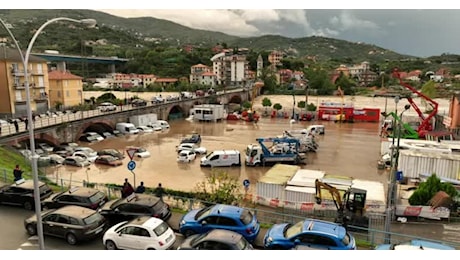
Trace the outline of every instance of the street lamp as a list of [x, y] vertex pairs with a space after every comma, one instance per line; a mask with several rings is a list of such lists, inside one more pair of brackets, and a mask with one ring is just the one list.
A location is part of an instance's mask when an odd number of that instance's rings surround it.
[[[33, 122], [29, 84], [28, 73], [28, 63], [31, 51], [36, 39], [46, 26], [53, 22], [62, 21], [68, 21], [86, 25], [91, 28], [97, 26], [96, 20], [92, 19], [83, 19], [79, 20], [63, 17], [57, 17], [49, 20], [42, 25], [34, 34], [28, 45], [28, 47], [24, 55], [19, 44], [13, 34], [3, 20], [0, 19], [1, 24], [5, 28], [12, 39], [20, 55], [24, 70], [24, 78], [28, 121]], [[39, 245], [39, 249], [45, 249], [44, 246], [43, 229], [41, 215], [41, 205], [37, 164], [38, 156], [35, 152], [34, 127], [34, 124], [31, 124], [28, 129], [32, 162], [32, 169], [34, 188], [34, 200], [35, 212], [37, 219], [37, 233]]]

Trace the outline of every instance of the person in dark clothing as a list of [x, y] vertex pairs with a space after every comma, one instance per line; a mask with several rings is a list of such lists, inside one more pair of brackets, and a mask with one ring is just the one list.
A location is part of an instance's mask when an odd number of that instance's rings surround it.
[[16, 121], [15, 119], [13, 123], [16, 131], [17, 133], [19, 131], [19, 127], [17, 119]]
[[144, 193], [145, 191], [145, 187], [143, 182], [141, 181], [139, 186], [136, 188], [135, 193]]
[[25, 130], [28, 130], [28, 125], [29, 121], [27, 117], [24, 121], [25, 125]]
[[22, 179], [22, 175], [23, 171], [21, 170], [19, 165], [16, 165], [15, 169], [13, 170], [14, 180], [15, 181]]
[[160, 182], [155, 190], [155, 196], [159, 197], [163, 202], [163, 197], [164, 193], [165, 193], [161, 183]]
[[122, 198], [126, 198], [127, 197], [133, 193], [134, 193], [134, 189], [132, 185], [129, 183], [127, 178], [125, 178], [125, 181], [123, 185], [121, 193], [122, 193]]

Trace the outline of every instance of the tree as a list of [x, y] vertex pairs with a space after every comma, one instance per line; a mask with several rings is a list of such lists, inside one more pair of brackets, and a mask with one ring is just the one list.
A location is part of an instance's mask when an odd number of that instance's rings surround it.
[[272, 105], [272, 103], [270, 99], [266, 97], [262, 100], [262, 105], [265, 109], [266, 114], [267, 112], [267, 107], [271, 107]]
[[225, 171], [213, 169], [209, 177], [208, 177], [203, 181], [197, 184], [195, 188], [196, 194], [196, 198], [208, 202], [219, 203], [224, 204], [228, 204], [232, 205], [236, 202], [241, 201], [243, 197], [242, 193], [240, 191], [241, 186], [238, 181], [238, 179], [231, 178]]
[[437, 174], [432, 174], [426, 181], [421, 183], [411, 196], [409, 199], [409, 205], [428, 205], [429, 202], [437, 192], [442, 191], [446, 192], [451, 198], [455, 198], [457, 196], [457, 192], [455, 188], [452, 184], [448, 183], [444, 183], [435, 175]]
[[242, 105], [243, 108], [247, 109], [251, 108], [251, 102], [248, 101], [244, 101]]
[[277, 103], [273, 105], [273, 108], [278, 111], [282, 109], [282, 105], [279, 103]]
[[[437, 95], [436, 87], [436, 83], [434, 81], [430, 80], [422, 86], [421, 91], [424, 95], [432, 99], [436, 97]], [[432, 107], [427, 105], [429, 104], [427, 102], [425, 99], [422, 99], [421, 102], [425, 107], [426, 112], [430, 112], [432, 109]]]

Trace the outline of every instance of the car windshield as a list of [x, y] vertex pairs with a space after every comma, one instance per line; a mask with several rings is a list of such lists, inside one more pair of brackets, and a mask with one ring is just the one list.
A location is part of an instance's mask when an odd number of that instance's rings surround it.
[[204, 208], [198, 211], [196, 215], [195, 216], [195, 220], [197, 220], [197, 219], [205, 217], [209, 215], [213, 206], [209, 206], [211, 207]]
[[253, 219], [253, 215], [252, 214], [249, 210], [245, 209], [244, 209], [240, 217], [240, 220], [246, 225], [247, 225], [251, 223]]
[[301, 221], [295, 224], [296, 225], [289, 224], [286, 226], [284, 231], [283, 232], [284, 237], [288, 238], [300, 233], [302, 231], [304, 223], [304, 221]]
[[87, 225], [91, 225], [91, 224], [100, 222], [103, 218], [103, 216], [96, 212], [97, 213], [95, 213], [91, 215], [86, 218], [83, 219], [83, 222]]
[[169, 227], [167, 223], [165, 222], [163, 222], [153, 230], [154, 232], [157, 236], [161, 236], [163, 234], [167, 231]]
[[89, 200], [92, 202], [90, 203], [95, 203], [101, 200], [105, 197], [105, 194], [102, 192], [98, 192], [96, 193], [89, 198]]

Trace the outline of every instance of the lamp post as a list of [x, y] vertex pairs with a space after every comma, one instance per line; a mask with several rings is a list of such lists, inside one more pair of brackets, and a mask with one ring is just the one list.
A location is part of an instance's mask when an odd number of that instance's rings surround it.
[[[3, 20], [0, 19], [1, 24], [5, 28], [12, 39], [20, 55], [24, 70], [24, 78], [28, 121], [33, 122], [29, 84], [28, 65], [30, 54], [37, 37], [42, 32], [45, 27], [51, 23], [59, 21], [68, 21], [88, 25], [88, 27], [95, 27], [97, 22], [93, 19], [85, 19], [79, 20], [63, 17], [59, 17], [57, 18], [51, 19], [44, 23], [34, 34], [28, 45], [28, 47], [25, 54], [23, 53], [19, 44], [13, 34]], [[41, 205], [38, 174], [37, 164], [37, 160], [39, 156], [35, 153], [34, 124], [30, 124], [28, 129], [32, 162], [32, 171], [34, 187], [34, 200], [35, 212], [37, 219], [37, 232], [39, 247], [42, 251], [44, 249], [43, 229], [41, 215]]]
[[293, 98], [293, 102], [292, 115], [291, 119], [295, 119], [295, 103], [296, 105], [295, 97], [295, 93], [292, 94]]

